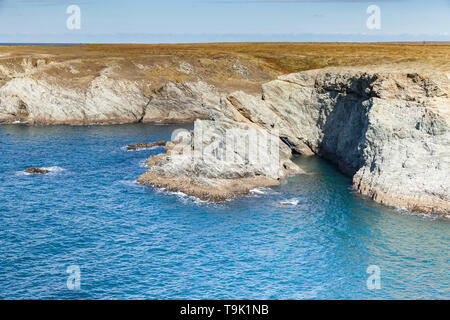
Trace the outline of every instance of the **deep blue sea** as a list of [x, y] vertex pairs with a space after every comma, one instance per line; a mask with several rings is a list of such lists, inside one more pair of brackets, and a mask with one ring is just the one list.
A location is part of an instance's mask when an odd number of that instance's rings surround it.
[[[179, 125], [136, 124], [112, 126], [50, 126], [0, 125], [0, 299], [383, 299], [450, 299], [450, 222], [445, 219], [413, 214], [375, 204], [352, 192], [351, 181], [326, 162], [317, 158], [298, 157], [295, 161], [309, 174], [292, 177], [278, 187], [256, 190], [253, 194], [220, 204], [202, 202], [186, 196], [135, 184], [135, 180], [146, 170], [143, 163], [148, 156], [163, 152], [163, 147], [127, 153], [123, 147], [129, 144], [167, 139]], [[69, 290], [67, 267], [76, 265], [80, 270], [80, 290]], [[380, 289], [369, 290], [366, 283], [369, 276], [367, 268], [374, 265], [380, 269]], [[46, 167], [51, 169], [51, 174], [40, 176], [24, 175], [23, 170], [29, 167]]]

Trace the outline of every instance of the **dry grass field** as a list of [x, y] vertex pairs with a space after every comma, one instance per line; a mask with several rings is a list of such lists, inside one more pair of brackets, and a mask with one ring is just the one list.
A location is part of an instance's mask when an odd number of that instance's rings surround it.
[[260, 84], [283, 74], [332, 66], [400, 66], [406, 64], [414, 68], [428, 70], [438, 70], [450, 74], [450, 43], [376, 43], [366, 44], [344, 43], [222, 43], [218, 44], [139, 45], [129, 44], [117, 45], [56, 45], [34, 46], [30, 45], [0, 46], [0, 82], [27, 72], [35, 77], [51, 81], [63, 82], [67, 86], [83, 87], [96, 77], [103, 74], [109, 77], [133, 80], [145, 80], [149, 91], [155, 90], [169, 80], [174, 81], [203, 80], [215, 85], [223, 91], [232, 91], [238, 89], [250, 92], [259, 91]]

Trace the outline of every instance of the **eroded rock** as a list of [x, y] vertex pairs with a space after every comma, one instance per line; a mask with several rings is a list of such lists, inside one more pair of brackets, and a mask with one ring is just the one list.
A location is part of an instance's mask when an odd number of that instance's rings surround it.
[[42, 174], [46, 174], [50, 172], [49, 170], [45, 169], [36, 168], [32, 167], [33, 168], [28, 168], [23, 172], [30, 174], [38, 175]]
[[151, 168], [138, 179], [138, 183], [164, 188], [171, 191], [179, 191], [209, 201], [221, 201], [245, 194], [257, 187], [265, 187], [277, 185], [289, 175], [304, 172], [289, 159], [290, 151], [288, 147], [280, 141], [279, 137], [257, 127], [225, 119], [215, 121], [205, 120], [196, 120], [194, 132], [182, 132], [171, 142], [166, 145], [167, 154], [150, 157], [147, 163]]
[[94, 79], [86, 90], [65, 87], [26, 77], [12, 79], [0, 88], [0, 118], [9, 119], [16, 121], [25, 121], [29, 123], [52, 124], [89, 124], [126, 123], [139, 122], [143, 116], [148, 100], [134, 82], [126, 80], [113, 80], [103, 75]]
[[161, 88], [150, 100], [146, 108], [145, 116], [142, 119], [143, 122], [164, 122], [168, 123], [185, 122], [192, 122], [198, 119], [208, 119], [209, 113], [220, 104], [221, 95], [215, 87], [202, 81], [192, 82], [181, 83], [169, 82]]
[[159, 146], [164, 146], [166, 145], [166, 141], [155, 141], [157, 142], [147, 143], [140, 143], [133, 145], [129, 145], [127, 146], [127, 150], [132, 151], [141, 149], [145, 149], [154, 147]]
[[287, 75], [263, 85], [262, 97], [255, 97], [240, 93], [233, 93], [226, 102], [235, 112], [235, 119], [243, 117], [267, 129], [277, 128], [298, 153], [307, 154], [313, 152], [336, 164], [341, 171], [353, 178], [353, 185], [356, 190], [378, 202], [415, 211], [438, 214], [450, 215], [450, 80], [442, 75], [425, 75], [404, 71], [381, 72], [372, 70], [362, 71], [350, 68], [336, 68], [310, 71]]
[[[403, 70], [398, 71], [360, 70], [353, 68], [330, 68], [287, 75], [263, 85], [261, 96], [257, 97], [240, 92], [236, 92], [221, 100], [219, 106], [210, 110], [210, 118], [216, 121], [206, 122], [209, 130], [245, 126], [267, 131], [277, 130], [280, 138], [288, 143], [296, 151], [305, 155], [316, 154], [336, 164], [342, 172], [352, 177], [354, 189], [380, 203], [427, 213], [450, 215], [450, 83], [448, 78], [442, 75], [423, 75]], [[252, 184], [242, 180], [243, 189], [228, 186], [233, 182], [244, 178], [269, 177], [267, 173], [255, 173], [260, 169], [256, 166], [224, 166], [220, 161], [192, 162], [190, 158], [169, 154], [148, 160], [152, 166], [149, 171], [140, 178], [140, 182], [183, 192], [203, 198], [227, 198], [232, 194], [246, 193]], [[287, 150], [279, 159], [288, 159], [290, 154]], [[268, 184], [281, 180], [285, 175], [281, 174]], [[260, 187], [266, 182], [258, 181]]]

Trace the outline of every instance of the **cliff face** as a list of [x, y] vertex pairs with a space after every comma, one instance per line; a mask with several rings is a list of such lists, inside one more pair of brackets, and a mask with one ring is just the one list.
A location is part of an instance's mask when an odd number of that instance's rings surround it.
[[0, 88], [0, 120], [25, 121], [31, 123], [56, 124], [116, 123], [136, 122], [143, 116], [148, 100], [140, 92], [139, 88], [133, 82], [114, 80], [101, 76], [92, 81], [86, 90], [67, 88], [31, 78], [16, 78], [8, 82]]
[[220, 92], [213, 86], [201, 81], [196, 82], [178, 83], [169, 82], [158, 90], [151, 98], [145, 109], [145, 114], [142, 119], [143, 122], [154, 122], [158, 121], [167, 122], [192, 122], [198, 119], [207, 119], [210, 111], [218, 106], [220, 102]]
[[241, 93], [232, 94], [227, 100], [228, 107], [236, 110], [235, 120], [241, 115], [264, 128], [278, 128], [281, 134], [299, 153], [308, 154], [315, 153], [333, 162], [345, 173], [353, 177], [354, 188], [378, 202], [417, 211], [439, 214], [450, 214], [450, 91], [449, 79], [444, 76], [425, 77], [414, 73], [369, 71], [365, 72], [349, 69], [328, 69], [288, 75], [263, 85], [263, 94], [260, 99]]
[[151, 122], [161, 121], [166, 122], [185, 122], [208, 117], [208, 108], [219, 103], [220, 99], [218, 91], [213, 87], [201, 81], [184, 83], [182, 84], [169, 82], [152, 95], [143, 94], [140, 83], [127, 80], [115, 80], [103, 75], [91, 81], [86, 89], [70, 88], [27, 77], [15, 78], [0, 87], [0, 122], [9, 122], [20, 121], [35, 124], [97, 124], [120, 123]]
[[253, 188], [278, 185], [288, 174], [304, 173], [290, 159], [290, 149], [284, 144], [279, 142], [279, 137], [257, 126], [233, 121], [222, 117], [215, 120], [196, 120], [194, 132], [181, 132], [170, 142], [166, 146], [166, 154], [150, 157], [146, 163], [151, 168], [138, 179], [139, 183], [161, 187], [174, 191], [181, 191], [187, 194], [195, 196], [203, 200], [214, 201], [222, 201], [240, 195], [248, 193]]

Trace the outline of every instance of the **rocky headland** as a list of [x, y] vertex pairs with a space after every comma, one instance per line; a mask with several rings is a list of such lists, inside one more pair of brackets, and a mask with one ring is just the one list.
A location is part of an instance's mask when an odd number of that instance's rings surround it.
[[353, 185], [356, 190], [378, 202], [415, 211], [448, 215], [450, 211], [450, 83], [448, 77], [441, 75], [428, 76], [400, 71], [381, 71], [337, 68], [311, 71], [283, 76], [276, 80], [263, 85], [262, 97], [254, 97], [239, 93], [231, 95], [227, 101], [228, 105], [255, 123], [265, 128], [279, 128], [280, 134], [301, 154], [317, 154], [336, 164], [342, 172], [353, 177]]
[[[108, 67], [100, 68], [98, 74], [82, 74], [79, 61], [49, 62], [43, 58], [34, 62], [23, 59], [19, 65], [9, 62], [0, 65], [0, 122], [26, 122], [32, 124], [92, 124], [154, 122], [196, 122], [194, 131], [180, 133], [174, 140], [165, 145], [166, 153], [151, 158], [146, 162], [151, 168], [137, 180], [141, 183], [183, 192], [208, 201], [220, 201], [244, 194], [257, 187], [277, 185], [289, 175], [304, 173], [290, 159], [292, 151], [304, 155], [318, 155], [333, 163], [345, 174], [352, 177], [354, 190], [380, 203], [415, 211], [450, 216], [450, 73], [445, 69], [433, 67], [429, 69], [412, 64], [381, 65], [369, 67], [329, 67], [275, 76], [267, 67], [255, 68], [254, 62], [238, 57], [227, 65], [238, 79], [221, 85], [205, 72], [206, 67], [200, 70], [201, 61], [172, 61], [177, 74], [185, 74], [180, 80], [172, 75], [163, 83], [150, 85], [148, 79], [120, 76], [128, 70], [148, 70], [153, 67], [135, 62], [130, 66], [112, 62]], [[76, 80], [58, 80], [61, 76], [48, 74], [55, 68], [68, 69]], [[265, 150], [258, 161], [252, 161], [249, 150]], [[131, 146], [131, 150], [140, 148], [139, 144]], [[261, 86], [259, 95], [254, 85]]]
[[[354, 189], [378, 202], [414, 211], [446, 215], [450, 213], [450, 112], [449, 79], [443, 75], [429, 76], [398, 71], [381, 71], [353, 69], [332, 68], [287, 75], [263, 85], [261, 96], [255, 96], [240, 92], [235, 92], [222, 99], [219, 107], [211, 110], [210, 116], [213, 121], [198, 120], [196, 124], [202, 122], [210, 130], [223, 130], [224, 126], [253, 126], [265, 131], [277, 130], [282, 141], [280, 145], [280, 174], [275, 180], [283, 179], [288, 173], [300, 173], [289, 160], [288, 144], [299, 154], [308, 155], [316, 154], [336, 164], [343, 173], [353, 177]], [[166, 187], [170, 184], [161, 180], [173, 182], [175, 186], [168, 189], [178, 190], [204, 198], [195, 191], [190, 183], [176, 183], [179, 179], [196, 180], [196, 184], [207, 186], [218, 185], [217, 190], [229, 190], [224, 186], [243, 177], [269, 177], [265, 172], [256, 170], [255, 166], [239, 166], [240, 171], [230, 175], [234, 168], [222, 167], [217, 171], [217, 164], [212, 161], [200, 164], [190, 161], [181, 161], [169, 153], [159, 159], [139, 181], [143, 183]], [[242, 182], [239, 187], [247, 192], [256, 186]], [[188, 150], [194, 150], [194, 146], [188, 138]], [[228, 177], [225, 181], [213, 182], [220, 177]], [[184, 165], [191, 163], [195, 165], [187, 169]], [[204, 143], [214, 143], [208, 140]]]

